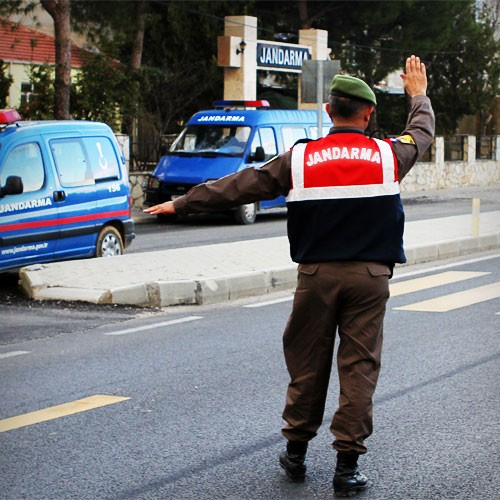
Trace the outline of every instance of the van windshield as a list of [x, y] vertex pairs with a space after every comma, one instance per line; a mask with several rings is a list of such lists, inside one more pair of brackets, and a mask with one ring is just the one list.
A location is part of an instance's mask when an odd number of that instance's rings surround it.
[[207, 125], [190, 125], [184, 129], [172, 145], [170, 149], [170, 154], [206, 155], [213, 156], [221, 155], [228, 156], [242, 156], [250, 136], [251, 128], [247, 126]]

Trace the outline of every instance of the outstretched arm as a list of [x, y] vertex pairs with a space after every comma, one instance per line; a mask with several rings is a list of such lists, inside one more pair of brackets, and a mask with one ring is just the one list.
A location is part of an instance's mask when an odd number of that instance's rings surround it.
[[144, 212], [154, 215], [163, 214], [182, 214], [219, 211], [261, 200], [270, 200], [280, 195], [286, 195], [290, 188], [290, 151], [270, 161], [260, 168], [247, 168], [237, 173], [226, 176], [212, 183], [201, 184], [192, 188], [186, 195], [177, 198], [173, 201], [169, 201], [156, 205], [144, 210]]

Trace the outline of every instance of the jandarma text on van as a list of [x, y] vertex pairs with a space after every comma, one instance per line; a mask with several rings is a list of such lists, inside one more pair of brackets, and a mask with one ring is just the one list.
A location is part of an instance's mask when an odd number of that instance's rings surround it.
[[214, 115], [210, 116], [206, 115], [205, 116], [201, 116], [198, 120], [200, 122], [211, 122], [215, 121], [232, 122], [244, 122], [246, 117], [242, 116], [220, 115]]
[[0, 214], [10, 212], [25, 210], [33, 208], [43, 207], [52, 205], [52, 201], [50, 197], [31, 200], [16, 202], [4, 204], [0, 204]]
[[3, 254], [1, 255], [15, 255], [15, 254], [24, 252], [29, 251], [44, 249], [48, 247], [48, 242], [43, 242], [45, 243], [41, 243], [30, 245], [24, 245], [19, 247], [15, 247], [7, 249], [3, 249], [1, 253]]

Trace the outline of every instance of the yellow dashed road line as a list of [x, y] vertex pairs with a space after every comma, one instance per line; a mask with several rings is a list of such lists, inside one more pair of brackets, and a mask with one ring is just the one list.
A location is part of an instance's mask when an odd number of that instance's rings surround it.
[[123, 397], [102, 395], [95, 395], [86, 398], [63, 404], [9, 418], [0, 421], [0, 432], [5, 432], [11, 430], [70, 415], [113, 404], [131, 399], [127, 397]]

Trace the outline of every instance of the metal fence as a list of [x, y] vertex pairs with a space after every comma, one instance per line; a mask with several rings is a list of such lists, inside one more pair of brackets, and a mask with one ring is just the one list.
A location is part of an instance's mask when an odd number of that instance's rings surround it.
[[481, 136], [476, 138], [476, 159], [480, 160], [483, 159], [487, 160], [491, 159], [495, 159], [496, 155], [496, 136]]
[[176, 137], [176, 134], [169, 134], [165, 135], [147, 138], [141, 138], [133, 143], [130, 152], [130, 172], [149, 172], [153, 171], [161, 156], [162, 156], [166, 153]]
[[444, 139], [444, 161], [465, 161], [466, 159], [467, 135], [453, 135]]

